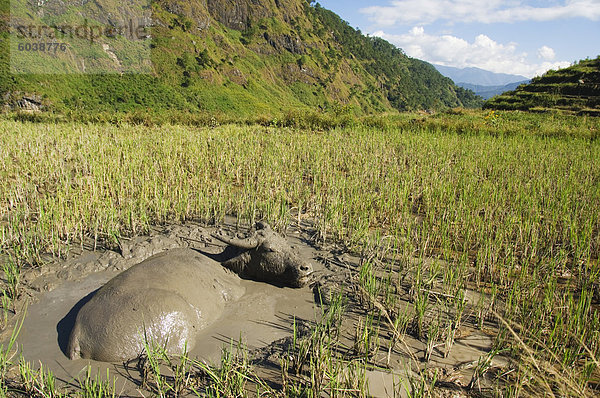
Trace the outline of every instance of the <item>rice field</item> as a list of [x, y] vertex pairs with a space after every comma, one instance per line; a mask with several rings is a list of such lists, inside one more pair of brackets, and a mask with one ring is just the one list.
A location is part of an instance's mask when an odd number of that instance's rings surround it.
[[[90, 238], [100, 247], [117, 247], [121, 238], [146, 233], [152, 225], [190, 220], [216, 222], [231, 214], [246, 222], [266, 219], [277, 228], [308, 222], [316, 227], [318, 242], [336, 242], [367, 257], [355, 281], [378, 320], [364, 323], [358, 331], [368, 353], [377, 321], [395, 336], [378, 349], [387, 350], [409, 332], [433, 347], [444, 341], [451, 347], [453, 332], [466, 319], [494, 330], [497, 351], [510, 358], [512, 367], [501, 374], [490, 396], [595, 396], [600, 388], [600, 121], [593, 118], [512, 113], [459, 112], [431, 116], [411, 115], [383, 121], [369, 120], [326, 129], [290, 123], [285, 127], [233, 124], [208, 126], [77, 123], [33, 123], [6, 117], [0, 120], [0, 247], [3, 263], [2, 326], [9, 327], [9, 315], [17, 311], [12, 302], [19, 297], [21, 269], [42, 265], [46, 255], [65, 256], [69, 249]], [[341, 395], [314, 378], [290, 380], [284, 391], [270, 393], [291, 396]], [[6, 375], [10, 366], [19, 366], [5, 345], [0, 351], [0, 395], [7, 395]], [[401, 311], [394, 293], [402, 285], [412, 292], [414, 306], [409, 313]], [[222, 378], [233, 373], [205, 369], [216, 380], [210, 396], [229, 395]], [[333, 345], [316, 328], [313, 342], [302, 348], [307, 356], [317, 348]], [[101, 396], [111, 396], [110, 387], [89, 376], [80, 390], [102, 390]], [[412, 396], [435, 396], [435, 382], [411, 385]], [[464, 298], [467, 291], [478, 292], [479, 301], [465, 312]], [[223, 365], [245, 370], [247, 364], [229, 355]], [[56, 392], [42, 372], [23, 380], [33, 380]], [[333, 323], [338, 306], [325, 322]], [[354, 395], [361, 395], [361, 386], [353, 386]], [[302, 364], [281, 364], [284, 370]], [[324, 362], [310, 369], [314, 375]], [[155, 391], [171, 391], [159, 385]]]

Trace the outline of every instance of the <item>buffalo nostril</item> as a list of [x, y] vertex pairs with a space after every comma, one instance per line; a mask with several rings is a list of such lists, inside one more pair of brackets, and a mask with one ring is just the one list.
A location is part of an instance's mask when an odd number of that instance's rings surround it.
[[300, 270], [301, 269], [303, 271], [309, 271], [310, 269], [310, 267], [306, 266], [301, 266]]

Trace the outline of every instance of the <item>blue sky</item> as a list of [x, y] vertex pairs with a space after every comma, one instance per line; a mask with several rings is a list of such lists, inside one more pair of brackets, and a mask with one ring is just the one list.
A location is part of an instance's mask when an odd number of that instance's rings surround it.
[[360, 28], [363, 33], [382, 37], [401, 48], [410, 56], [441, 65], [460, 67], [477, 67], [495, 72], [523, 75], [530, 78], [551, 69], [568, 66], [575, 61], [589, 57], [594, 58], [600, 54], [600, 0], [503, 0], [382, 0], [368, 1], [346, 0], [320, 0], [320, 5], [335, 12], [356, 28]]

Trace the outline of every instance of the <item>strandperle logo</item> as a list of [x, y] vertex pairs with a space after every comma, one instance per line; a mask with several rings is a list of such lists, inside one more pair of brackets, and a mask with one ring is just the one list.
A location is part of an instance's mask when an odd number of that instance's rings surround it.
[[151, 73], [151, 10], [149, 0], [126, 0], [117, 2], [82, 0], [12, 0], [10, 19], [10, 56], [12, 73], [58, 74], [79, 73], [98, 74]]
[[130, 40], [142, 40], [150, 37], [149, 32], [149, 27], [144, 25], [140, 25], [138, 21], [129, 20], [126, 24], [113, 26], [89, 25], [86, 19], [82, 25], [78, 25], [72, 26], [67, 24], [50, 26], [44, 25], [18, 25], [14, 27], [14, 32], [19, 39], [39, 39], [43, 41], [50, 39], [63, 39], [67, 38], [71, 39], [76, 38], [87, 40], [91, 43], [99, 42], [102, 37], [114, 39], [118, 36], [122, 36]]

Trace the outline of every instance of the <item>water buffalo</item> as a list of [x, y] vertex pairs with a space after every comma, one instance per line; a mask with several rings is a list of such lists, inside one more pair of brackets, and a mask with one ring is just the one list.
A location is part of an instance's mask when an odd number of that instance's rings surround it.
[[246, 238], [230, 237], [221, 232], [213, 234], [215, 238], [231, 245], [239, 251], [235, 257], [220, 263], [194, 250], [185, 248], [169, 250], [151, 257], [116, 276], [99, 289], [78, 311], [68, 342], [67, 354], [71, 359], [84, 358], [110, 362], [133, 359], [143, 352], [145, 341], [161, 345], [171, 354], [181, 353], [186, 342], [188, 350], [192, 348], [199, 331], [219, 318], [227, 302], [240, 299], [244, 293], [239, 277], [299, 288], [305, 284], [312, 270], [311, 264], [303, 261], [292, 247], [266, 224], [258, 223], [253, 234]]

